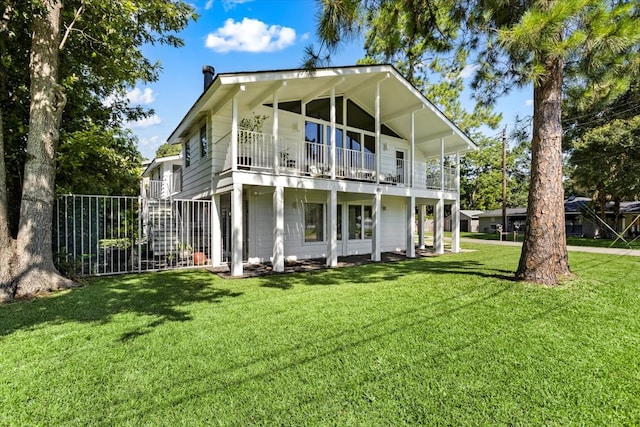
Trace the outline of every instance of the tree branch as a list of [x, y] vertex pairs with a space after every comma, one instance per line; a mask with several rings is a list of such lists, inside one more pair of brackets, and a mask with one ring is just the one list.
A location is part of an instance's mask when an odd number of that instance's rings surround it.
[[61, 41], [59, 46], [59, 50], [63, 50], [65, 44], [73, 28], [73, 27], [80, 17], [84, 10], [85, 5], [84, 2], [83, 2], [74, 14], [74, 17], [71, 23], [67, 26], [66, 27], [65, 33]]
[[12, 10], [11, 4], [7, 4], [2, 14], [2, 16], [0, 20], [0, 32], [3, 32], [7, 30], [13, 9]]

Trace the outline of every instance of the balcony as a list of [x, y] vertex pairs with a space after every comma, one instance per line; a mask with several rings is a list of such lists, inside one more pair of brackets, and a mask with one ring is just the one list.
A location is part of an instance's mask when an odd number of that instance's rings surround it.
[[[390, 185], [405, 186], [409, 187], [413, 183], [414, 188], [456, 191], [455, 167], [447, 165], [442, 172], [438, 161], [415, 161], [412, 169], [408, 160], [382, 154], [380, 158], [380, 167], [379, 182]], [[327, 178], [331, 177], [331, 157], [330, 146], [313, 142], [279, 138], [279, 173], [284, 174]], [[243, 130], [238, 131], [237, 169], [271, 173], [275, 173], [275, 144], [273, 135]], [[377, 155], [369, 152], [336, 147], [335, 156], [335, 179], [355, 180], [369, 182], [377, 182], [378, 174], [376, 170]], [[217, 142], [218, 152], [224, 155], [224, 161], [219, 168], [214, 167], [215, 173], [233, 169], [231, 150], [231, 135], [229, 134]]]
[[182, 169], [179, 169], [172, 173], [164, 180], [159, 180], [143, 179], [141, 187], [141, 194], [144, 198], [156, 200], [168, 199], [171, 196], [181, 191], [182, 183]]

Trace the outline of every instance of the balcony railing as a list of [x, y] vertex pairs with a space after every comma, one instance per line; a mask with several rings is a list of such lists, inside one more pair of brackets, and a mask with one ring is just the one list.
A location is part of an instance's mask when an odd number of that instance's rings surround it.
[[[456, 191], [455, 167], [446, 166], [442, 172], [438, 161], [416, 161], [410, 169], [410, 161], [392, 156], [381, 155], [379, 179], [381, 183], [405, 186], [412, 185], [417, 188], [440, 190], [444, 183], [444, 190]], [[278, 161], [280, 173], [319, 177], [331, 177], [331, 154], [329, 145], [308, 141], [301, 142], [293, 139], [280, 137], [278, 141], [279, 153]], [[238, 133], [237, 168], [243, 170], [254, 170], [275, 171], [275, 143], [272, 135], [239, 129]], [[344, 148], [336, 147], [335, 154], [335, 174], [336, 178], [373, 182], [377, 181], [376, 162], [376, 154]], [[224, 161], [215, 171], [223, 171], [232, 169], [231, 148], [231, 135], [229, 134], [217, 142], [225, 151]], [[413, 170], [413, 181], [410, 175]]]
[[174, 173], [170, 174], [166, 180], [150, 180], [144, 181], [140, 191], [144, 192], [141, 195], [145, 198], [157, 200], [166, 199], [175, 194], [181, 191], [182, 181], [182, 170], [178, 169]]

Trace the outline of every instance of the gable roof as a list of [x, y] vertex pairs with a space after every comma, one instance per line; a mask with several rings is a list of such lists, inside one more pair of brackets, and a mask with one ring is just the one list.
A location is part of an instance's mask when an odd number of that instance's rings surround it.
[[328, 97], [333, 86], [337, 95], [344, 94], [371, 114], [375, 115], [376, 87], [380, 81], [380, 118], [382, 123], [407, 140], [411, 137], [411, 112], [415, 113], [415, 135], [416, 147], [429, 156], [440, 155], [440, 145], [433, 142], [445, 138], [445, 154], [470, 151], [477, 148], [474, 142], [413, 86], [392, 65], [357, 65], [359, 66], [319, 68], [312, 72], [299, 69], [260, 71], [217, 74], [208, 88], [204, 91], [169, 137], [169, 143], [178, 143], [182, 137], [186, 137], [194, 123], [200, 120], [208, 110], [219, 110], [235, 96], [242, 99], [243, 103], [253, 108], [265, 102], [271, 102], [273, 93], [278, 90], [278, 101], [301, 100], [308, 102], [316, 98]]
[[480, 210], [460, 210], [460, 214], [465, 216], [471, 219], [478, 219], [478, 216], [484, 212]]
[[145, 177], [149, 175], [151, 171], [155, 169], [159, 165], [163, 163], [170, 162], [179, 161], [182, 157], [182, 153], [177, 155], [155, 158], [149, 162], [146, 166], [145, 170], [143, 171], [142, 176]]

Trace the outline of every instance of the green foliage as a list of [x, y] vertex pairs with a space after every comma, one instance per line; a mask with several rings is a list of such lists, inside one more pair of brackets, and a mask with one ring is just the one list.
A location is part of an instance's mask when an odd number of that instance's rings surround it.
[[383, 2], [378, 9], [368, 11], [366, 18], [367, 28], [365, 47], [367, 55], [360, 63], [373, 63], [388, 62], [393, 63], [398, 70], [431, 101], [436, 105], [465, 132], [470, 132], [484, 126], [494, 129], [498, 126], [502, 115], [494, 113], [490, 106], [476, 103], [472, 112], [466, 112], [459, 101], [464, 88], [463, 70], [467, 64], [467, 53], [460, 50], [454, 58], [433, 55], [433, 51], [440, 52], [448, 46], [443, 35], [435, 33], [418, 33], [416, 26], [421, 24], [422, 20], [432, 21], [433, 25], [439, 25], [444, 15], [436, 11], [432, 14], [424, 10], [403, 7], [400, 2]]
[[[154, 0], [113, 1], [109, 0], [69, 0], [64, 2], [61, 18], [63, 41], [60, 51], [59, 78], [67, 99], [60, 130], [62, 149], [79, 155], [80, 145], [85, 152], [81, 155], [92, 160], [102, 155], [109, 139], [131, 139], [124, 129], [125, 122], [148, 116], [153, 113], [138, 106], [129, 106], [125, 96], [128, 89], [139, 82], [149, 82], [157, 79], [161, 64], [151, 62], [143, 55], [142, 48], [148, 44], [164, 44], [176, 47], [183, 43], [175, 34], [183, 29], [195, 16], [192, 6], [182, 1]], [[7, 192], [9, 196], [10, 221], [15, 235], [18, 221], [31, 96], [29, 89], [29, 61], [31, 49], [32, 21], [42, 3], [38, 0], [4, 2], [0, 9], [2, 14], [0, 21], [0, 110], [4, 123], [5, 158], [7, 165]], [[58, 192], [67, 191], [86, 179], [92, 188], [116, 187], [106, 182], [117, 174], [117, 169], [105, 170], [99, 162], [92, 161], [91, 167], [78, 167], [77, 157], [61, 153], [57, 164], [62, 177], [58, 179]], [[130, 159], [132, 154], [127, 144], [115, 142], [124, 148], [123, 158]], [[127, 175], [114, 179], [119, 185], [129, 186]], [[94, 145], [87, 140], [89, 134], [100, 134], [98, 143]], [[107, 167], [123, 164], [109, 154]], [[96, 181], [104, 181], [105, 185], [94, 183], [94, 174], [100, 175]]]
[[0, 307], [0, 328], [3, 376], [0, 387], [4, 405], [0, 415], [1, 425], [186, 425], [346, 425], [374, 426], [379, 425], [638, 425], [640, 421], [640, 355], [638, 349], [640, 272], [636, 258], [572, 252], [573, 270], [582, 278], [555, 288], [535, 287], [501, 276], [517, 263], [518, 248], [463, 244], [474, 252], [390, 263], [229, 281], [203, 270], [94, 278], [82, 289]]
[[156, 151], [155, 156], [157, 158], [173, 156], [180, 154], [182, 150], [182, 146], [179, 144], [170, 144], [166, 142], [161, 144]]
[[[502, 142], [500, 138], [476, 138], [479, 150], [467, 153], [461, 160], [461, 205], [463, 209], [493, 210], [501, 208], [502, 204]], [[507, 207], [526, 207], [529, 178], [529, 144], [523, 141], [507, 149]]]
[[267, 115], [263, 115], [252, 113], [252, 117], [242, 118], [238, 123], [238, 127], [241, 129], [256, 132], [262, 132], [263, 128], [263, 124], [268, 117]]
[[64, 137], [58, 151], [57, 184], [57, 189], [60, 194], [125, 195], [137, 195], [139, 188], [140, 166], [141, 157], [136, 145], [136, 140], [130, 132], [117, 129], [104, 129], [92, 124], [87, 130], [74, 132]]
[[614, 120], [602, 126], [590, 130], [580, 139], [574, 142], [573, 149], [570, 159], [573, 169], [571, 175], [576, 186], [584, 189], [584, 195], [605, 200], [633, 200], [640, 197], [640, 177], [637, 172], [640, 168], [640, 116], [626, 120]]

